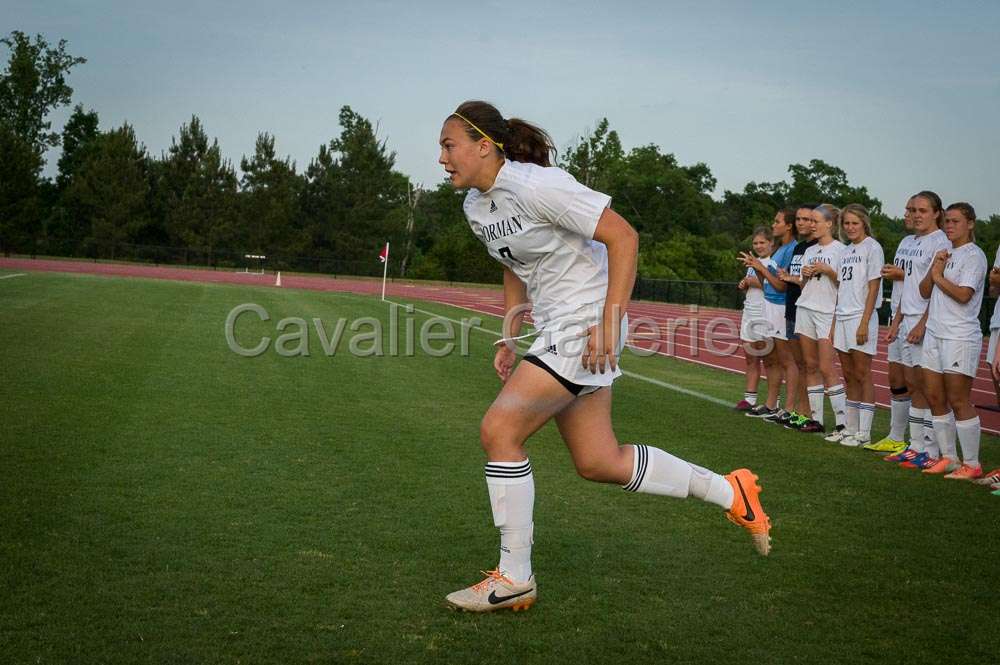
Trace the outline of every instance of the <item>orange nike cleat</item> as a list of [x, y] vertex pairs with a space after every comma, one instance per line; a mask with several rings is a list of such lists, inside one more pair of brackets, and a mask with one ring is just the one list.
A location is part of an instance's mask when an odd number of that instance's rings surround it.
[[945, 479], [966, 480], [974, 480], [982, 477], [983, 473], [982, 468], [977, 466], [975, 467], [964, 464], [955, 471], [944, 476]]
[[769, 554], [771, 546], [771, 539], [769, 534], [771, 526], [770, 519], [763, 509], [759, 499], [759, 494], [762, 490], [757, 482], [758, 477], [749, 470], [744, 468], [735, 470], [724, 477], [732, 487], [734, 495], [732, 507], [726, 512], [727, 519], [750, 532], [754, 546], [758, 553], [765, 556]]

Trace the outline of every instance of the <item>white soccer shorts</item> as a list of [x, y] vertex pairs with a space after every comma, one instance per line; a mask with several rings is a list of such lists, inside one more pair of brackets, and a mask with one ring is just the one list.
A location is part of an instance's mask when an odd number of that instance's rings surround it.
[[785, 312], [785, 305], [772, 303], [766, 300], [764, 306], [765, 317], [768, 323], [768, 337], [781, 340], [787, 340]]
[[770, 336], [771, 326], [765, 316], [763, 311], [755, 312], [744, 310], [741, 318], [740, 335], [741, 340], [747, 342], [761, 342], [766, 341]]
[[938, 373], [952, 373], [975, 377], [977, 372], [982, 345], [982, 338], [976, 341], [941, 339], [928, 332], [924, 336], [922, 363], [922, 368]]
[[861, 317], [859, 316], [851, 319], [837, 320], [834, 326], [834, 348], [845, 353], [856, 350], [860, 351], [871, 356], [875, 356], [878, 339], [878, 320], [877, 315], [873, 313], [869, 320], [867, 342], [863, 345], [857, 345], [857, 332]]
[[1000, 329], [996, 328], [991, 328], [990, 333], [990, 339], [987, 352], [987, 362], [991, 367], [996, 357], [997, 346], [1000, 341]]
[[[900, 352], [900, 363], [905, 366], [910, 368], [923, 366], [922, 355], [923, 342], [916, 344], [912, 344], [906, 340], [912, 326], [916, 325], [920, 318], [916, 316], [912, 317], [904, 316], [900, 324], [899, 329], [898, 336], [901, 341]], [[924, 340], [927, 334], [925, 330]]]
[[828, 338], [830, 334], [833, 318], [833, 314], [820, 312], [806, 307], [799, 307], [796, 314], [795, 333], [808, 337], [814, 340], [819, 340]]
[[595, 319], [566, 319], [552, 322], [536, 337], [534, 342], [525, 355], [535, 356], [554, 372], [570, 383], [585, 386], [577, 395], [584, 395], [606, 386], [610, 386], [617, 377], [621, 376], [621, 354], [624, 348], [628, 331], [628, 316], [624, 315], [621, 322], [620, 335], [616, 351], [618, 368], [612, 370], [607, 367], [605, 373], [592, 373], [582, 366], [582, 355], [586, 347], [588, 337], [579, 335], [597, 322]]

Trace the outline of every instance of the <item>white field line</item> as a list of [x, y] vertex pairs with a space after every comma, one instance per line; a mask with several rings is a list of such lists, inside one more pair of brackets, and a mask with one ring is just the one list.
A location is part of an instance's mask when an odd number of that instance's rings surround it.
[[12, 274], [4, 275], [0, 276], [0, 280], [18, 277], [27, 275], [25, 274], [27, 273], [14, 273], [16, 274]]
[[[661, 387], [722, 406], [732, 406], [730, 402], [716, 397], [640, 374], [626, 370], [622, 370], [623, 375]], [[415, 311], [433, 317], [441, 318], [460, 325], [467, 325], [461, 321], [409, 305]], [[477, 326], [471, 326], [471, 328], [499, 338], [501, 333]], [[496, 315], [474, 310], [470, 308], [460, 307], [464, 309], [488, 316], [498, 317]], [[387, 299], [386, 302], [399, 306], [403, 305]]]

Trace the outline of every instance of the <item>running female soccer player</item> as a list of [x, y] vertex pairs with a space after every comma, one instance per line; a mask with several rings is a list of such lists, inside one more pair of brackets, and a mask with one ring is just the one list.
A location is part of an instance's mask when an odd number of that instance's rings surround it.
[[[906, 448], [905, 437], [911, 403], [911, 398], [907, 389], [902, 362], [902, 349], [903, 339], [897, 336], [891, 341], [887, 340], [888, 378], [891, 397], [890, 404], [890, 430], [887, 436], [876, 442], [870, 443], [862, 447], [872, 451], [893, 454], [899, 453]], [[901, 300], [905, 266], [910, 244], [916, 237], [912, 234], [913, 224], [914, 199], [911, 197], [906, 204], [903, 217], [904, 227], [908, 234], [902, 239], [897, 247], [892, 264], [884, 266], [881, 274], [883, 278], [892, 281], [890, 304], [890, 322], [894, 319]]]
[[[849, 244], [842, 253], [838, 269], [840, 278], [834, 322], [833, 345], [838, 352], [847, 389], [848, 421], [846, 429], [852, 435], [843, 437], [840, 441], [841, 445], [854, 446], [865, 445], [871, 442], [871, 426], [875, 410], [871, 362], [876, 350], [878, 335], [878, 321], [877, 310], [881, 302], [881, 272], [884, 266], [884, 253], [880, 244], [872, 237], [870, 218], [866, 209], [858, 204], [849, 204], [842, 210], [842, 231]], [[860, 422], [851, 422], [856, 416]]]
[[914, 238], [904, 254], [905, 270], [900, 305], [889, 328], [886, 339], [890, 344], [898, 337], [902, 338], [901, 356], [906, 384], [912, 400], [910, 411], [910, 446], [901, 452], [882, 459], [898, 463], [905, 468], [927, 468], [936, 462], [939, 455], [937, 443], [933, 439], [933, 424], [923, 388], [922, 371], [922, 343], [925, 334], [929, 299], [922, 296], [919, 287], [938, 251], [951, 249], [951, 244], [940, 227], [943, 223], [944, 214], [940, 197], [932, 191], [922, 191], [912, 197], [913, 210]]
[[[760, 281], [752, 267], [748, 267], [745, 276], [738, 284], [738, 288], [746, 292], [741, 319], [740, 338], [746, 361], [746, 383], [744, 397], [735, 407], [737, 411], [748, 411], [756, 406], [757, 400], [762, 358], [765, 353], [768, 336], [768, 325], [764, 312], [764, 295]], [[770, 256], [773, 240], [771, 230], [761, 225], [754, 230], [752, 238], [752, 249], [765, 266], [773, 266]], [[777, 370], [776, 361], [772, 359], [773, 354], [766, 354], [768, 358], [765, 362], [769, 384], [775, 379]]]
[[[627, 310], [636, 272], [638, 236], [632, 226], [609, 207], [610, 197], [581, 185], [565, 171], [549, 166], [554, 144], [544, 131], [520, 119], [506, 119], [489, 103], [470, 100], [445, 119], [440, 135], [440, 159], [454, 188], [469, 188], [463, 208], [471, 228], [493, 258], [503, 264], [505, 309], [504, 339], [498, 346], [493, 365], [503, 386], [481, 422], [480, 437], [487, 459], [485, 473], [494, 522], [500, 532], [499, 565], [480, 582], [446, 596], [452, 607], [478, 612], [531, 607], [538, 594], [532, 567], [534, 480], [524, 445], [529, 436], [554, 418], [579, 474], [592, 481], [620, 484], [626, 490], [676, 497], [693, 496], [724, 508], [728, 518], [748, 530], [759, 553], [768, 554], [770, 523], [760, 504], [757, 477], [744, 468], [722, 476], [648, 445], [618, 445], [611, 423], [612, 381], [622, 373], [617, 363], [627, 335]], [[528, 304], [539, 335], [522, 362], [515, 364], [515, 348], [510, 339], [517, 336]]]
[[844, 425], [845, 390], [834, 369], [835, 354], [832, 342], [832, 323], [837, 300], [838, 278], [837, 265], [845, 246], [834, 237], [840, 233], [840, 210], [829, 204], [823, 204], [813, 209], [815, 244], [808, 248], [803, 255], [801, 272], [802, 280], [802, 293], [798, 301], [795, 332], [799, 335], [809, 383], [807, 388], [814, 427], [804, 431], [823, 432], [824, 387], [831, 400], [837, 426]]
[[[978, 369], [983, 337], [980, 327], [979, 316], [988, 264], [985, 254], [974, 242], [975, 212], [971, 205], [963, 202], [950, 205], [945, 214], [944, 231], [953, 246], [950, 250], [941, 249], [936, 253], [930, 268], [920, 284], [920, 296], [930, 299], [922, 361], [924, 388], [933, 416], [933, 427], [941, 458], [922, 470], [928, 474], [944, 474], [947, 479], [973, 480], [983, 475], [979, 459], [980, 437], [980, 419], [970, 401], [972, 383]], [[961, 446], [962, 464], [958, 460], [955, 442], [955, 429]]]

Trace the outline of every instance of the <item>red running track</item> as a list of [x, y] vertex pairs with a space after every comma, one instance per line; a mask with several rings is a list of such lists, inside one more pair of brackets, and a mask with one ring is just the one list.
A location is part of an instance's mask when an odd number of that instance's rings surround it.
[[[660, 334], [654, 339], [633, 339], [633, 344], [647, 349], [655, 346], [656, 353], [740, 374], [744, 373], [745, 361], [737, 343], [741, 312], [731, 310], [704, 308], [645, 301], [631, 303], [629, 314], [633, 324], [640, 318], [657, 326]], [[263, 286], [275, 286], [274, 274], [259, 275], [228, 271], [154, 266], [138, 264], [113, 264], [76, 261], [0, 258], [0, 268], [18, 271], [47, 271], [90, 274], [117, 277], [130, 277]], [[397, 299], [416, 299], [456, 306], [479, 313], [503, 316], [503, 296], [499, 289], [441, 286], [391, 281], [387, 286], [387, 295]], [[378, 295], [382, 291], [379, 280], [343, 279], [322, 276], [284, 275], [281, 287], [321, 291], [336, 291]], [[978, 374], [973, 383], [972, 401], [978, 405], [995, 405], [996, 399], [985, 356], [985, 342]], [[880, 342], [872, 367], [878, 404], [888, 407], [889, 397], [885, 343]], [[984, 430], [1000, 435], [1000, 412], [978, 408]], [[637, 331], [644, 334], [651, 329], [648, 324]]]

